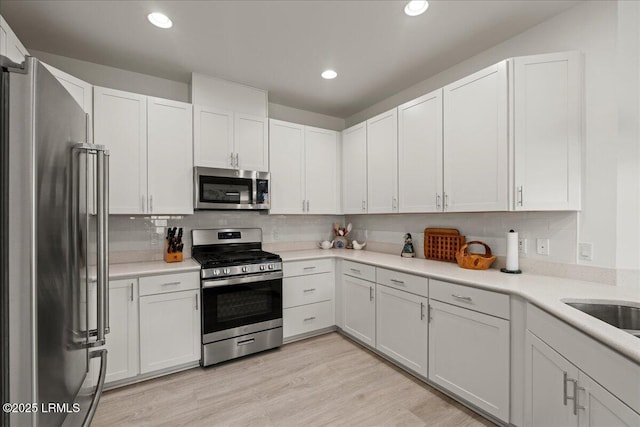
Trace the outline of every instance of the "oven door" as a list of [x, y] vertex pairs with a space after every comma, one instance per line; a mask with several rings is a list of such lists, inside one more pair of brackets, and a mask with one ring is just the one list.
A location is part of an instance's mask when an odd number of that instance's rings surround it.
[[205, 344], [233, 337], [282, 326], [282, 271], [273, 273], [219, 280], [202, 280], [202, 342]]

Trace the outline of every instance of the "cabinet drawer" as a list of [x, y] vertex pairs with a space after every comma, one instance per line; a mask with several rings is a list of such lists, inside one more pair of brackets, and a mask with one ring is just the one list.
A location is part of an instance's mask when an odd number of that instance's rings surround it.
[[285, 338], [326, 328], [335, 325], [333, 300], [316, 303], [297, 307], [289, 308], [283, 310], [283, 336]]
[[314, 260], [283, 262], [283, 273], [284, 277], [288, 277], [312, 274], [330, 272], [334, 271], [332, 259], [316, 259]]
[[283, 308], [287, 308], [324, 301], [328, 301], [333, 300], [335, 275], [332, 273], [323, 273], [306, 276], [288, 277], [283, 279]]
[[200, 288], [199, 272], [189, 272], [187, 273], [181, 273], [142, 277], [139, 278], [139, 295], [141, 296], [196, 289]]
[[344, 274], [370, 281], [375, 282], [376, 267], [372, 266], [353, 262], [344, 260], [343, 263], [342, 273]]
[[401, 290], [409, 292], [426, 297], [428, 297], [428, 280], [427, 278], [380, 268], [376, 268], [376, 282], [388, 286]]
[[508, 295], [471, 287], [431, 279], [429, 283], [429, 294], [430, 298], [458, 306], [506, 319], [510, 319], [510, 307]]

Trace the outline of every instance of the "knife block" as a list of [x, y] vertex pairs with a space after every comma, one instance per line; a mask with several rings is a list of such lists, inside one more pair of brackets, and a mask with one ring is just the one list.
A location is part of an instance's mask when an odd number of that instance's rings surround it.
[[181, 252], [174, 252], [170, 253], [168, 252], [169, 244], [168, 240], [165, 239], [164, 252], [164, 261], [168, 263], [177, 262], [182, 262], [183, 260], [183, 253]]

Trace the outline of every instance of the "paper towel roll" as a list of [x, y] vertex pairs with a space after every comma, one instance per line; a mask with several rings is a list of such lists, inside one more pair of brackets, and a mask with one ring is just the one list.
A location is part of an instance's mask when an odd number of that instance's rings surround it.
[[507, 234], [507, 243], [506, 266], [507, 271], [515, 271], [519, 269], [518, 258], [518, 233], [511, 229]]

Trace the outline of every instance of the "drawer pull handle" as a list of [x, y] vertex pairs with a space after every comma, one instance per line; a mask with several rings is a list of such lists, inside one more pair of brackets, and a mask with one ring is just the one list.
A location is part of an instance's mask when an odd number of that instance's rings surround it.
[[175, 286], [180, 285], [181, 282], [177, 281], [178, 282], [172, 282], [164, 283], [160, 286]]
[[405, 285], [405, 282], [400, 280], [394, 279], [390, 279], [390, 281], [396, 284], [401, 285]]
[[305, 267], [302, 269], [307, 270], [311, 270], [316, 268], [316, 266], [308, 266], [310, 267]]
[[237, 346], [241, 346], [251, 344], [255, 342], [255, 338], [249, 338], [251, 339], [242, 340], [244, 341], [239, 341], [237, 344]]
[[420, 320], [423, 320], [424, 318], [424, 303], [422, 302], [420, 302]]
[[308, 317], [310, 318], [305, 318], [303, 321], [305, 322], [314, 320], [317, 318], [315, 317]]
[[473, 301], [472, 300], [472, 298], [467, 296], [462, 296], [454, 294], [451, 294], [452, 297], [469, 302]]
[[303, 290], [304, 293], [311, 292], [317, 291], [316, 290], [316, 288], [309, 288], [311, 289], [307, 289]]
[[351, 271], [358, 274], [361, 274], [361, 271], [358, 269], [350, 268]]

